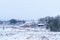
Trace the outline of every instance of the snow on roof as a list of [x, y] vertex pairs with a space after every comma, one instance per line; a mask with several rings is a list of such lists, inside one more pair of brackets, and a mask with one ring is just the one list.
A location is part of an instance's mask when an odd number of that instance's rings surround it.
[[39, 23], [41, 24], [37, 24], [40, 25], [45, 25], [43, 23]]

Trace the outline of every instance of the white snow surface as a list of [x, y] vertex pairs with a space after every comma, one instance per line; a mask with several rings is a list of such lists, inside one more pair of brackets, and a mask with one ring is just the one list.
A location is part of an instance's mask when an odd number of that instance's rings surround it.
[[60, 40], [60, 32], [51, 32], [47, 30], [44, 28], [21, 28], [23, 27], [17, 28], [4, 28], [3, 30], [3, 27], [0, 27], [0, 40]]

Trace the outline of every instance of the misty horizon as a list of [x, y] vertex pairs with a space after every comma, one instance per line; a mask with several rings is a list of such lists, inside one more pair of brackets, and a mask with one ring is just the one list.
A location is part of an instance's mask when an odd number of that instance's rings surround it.
[[18, 20], [23, 19], [29, 20], [33, 19], [38, 20], [36, 19], [48, 16], [53, 16], [60, 15], [60, 0], [55, 1], [57, 0], [48, 0], [50, 1], [46, 0], [28, 0], [30, 1], [26, 0], [0, 0], [0, 20], [4, 20], [15, 19], [20, 19]]

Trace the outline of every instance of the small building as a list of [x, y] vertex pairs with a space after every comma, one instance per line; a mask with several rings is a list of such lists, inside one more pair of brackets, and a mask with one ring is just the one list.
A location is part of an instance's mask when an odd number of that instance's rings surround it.
[[44, 27], [46, 25], [42, 23], [41, 23], [36, 25], [39, 27]]

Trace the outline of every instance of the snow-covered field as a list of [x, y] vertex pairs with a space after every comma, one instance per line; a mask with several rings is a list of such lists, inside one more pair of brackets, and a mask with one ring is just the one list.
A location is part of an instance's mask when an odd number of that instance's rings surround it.
[[60, 40], [60, 32], [51, 32], [47, 30], [44, 28], [21, 28], [23, 27], [19, 28], [4, 28], [3, 30], [3, 27], [0, 27], [0, 40]]

